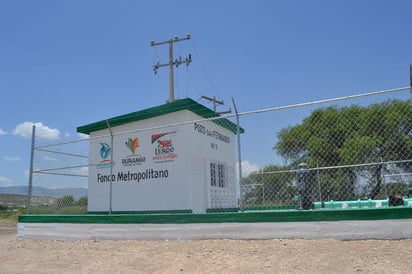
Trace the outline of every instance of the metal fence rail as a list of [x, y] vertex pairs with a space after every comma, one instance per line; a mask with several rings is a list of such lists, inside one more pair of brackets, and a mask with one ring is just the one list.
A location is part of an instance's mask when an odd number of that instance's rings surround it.
[[[82, 139], [62, 143], [40, 144], [36, 144], [36, 129], [33, 125], [32, 159], [29, 180], [28, 213], [56, 214], [82, 214], [87, 213], [88, 195], [87, 189], [88, 183], [88, 169], [89, 165], [88, 148], [88, 139]], [[47, 197], [47, 202], [36, 203], [37, 197]]]

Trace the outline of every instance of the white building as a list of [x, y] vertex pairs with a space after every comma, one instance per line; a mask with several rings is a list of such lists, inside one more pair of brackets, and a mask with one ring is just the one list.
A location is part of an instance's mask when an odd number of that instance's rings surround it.
[[204, 213], [209, 209], [237, 207], [235, 144], [236, 124], [226, 119], [206, 121], [200, 120], [219, 116], [211, 110], [191, 99], [181, 99], [170, 103], [89, 124], [77, 128], [78, 132], [90, 135], [89, 161], [88, 212], [149, 212], [166, 211]]

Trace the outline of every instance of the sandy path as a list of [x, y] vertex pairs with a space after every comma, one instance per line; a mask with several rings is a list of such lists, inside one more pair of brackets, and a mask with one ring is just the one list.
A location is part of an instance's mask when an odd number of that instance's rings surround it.
[[357, 272], [366, 273], [410, 273], [412, 262], [412, 239], [396, 241], [377, 240], [355, 241], [319, 240], [314, 241], [302, 240], [270, 240], [248, 241], [220, 240], [188, 241], [68, 241], [16, 240], [16, 224], [0, 222], [0, 273], [160, 273], [264, 273], [353, 273]]

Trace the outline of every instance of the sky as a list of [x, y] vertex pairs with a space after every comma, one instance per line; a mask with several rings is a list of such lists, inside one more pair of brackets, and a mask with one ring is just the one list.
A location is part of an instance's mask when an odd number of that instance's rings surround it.
[[[0, 0], [0, 186], [27, 185], [30, 161], [31, 131], [34, 122], [37, 127], [37, 141], [54, 143], [77, 139], [76, 127], [120, 115], [164, 104], [169, 95], [167, 68], [160, 68], [157, 75], [153, 73], [153, 64], [168, 62], [168, 46], [150, 46], [151, 41], [160, 42], [191, 33], [191, 39], [174, 44], [174, 55], [185, 58], [190, 52], [193, 62], [188, 66], [181, 66], [175, 70], [175, 98], [189, 97], [212, 108], [207, 101], [198, 99], [203, 95], [216, 98], [226, 103], [217, 110], [223, 111], [233, 107], [230, 100], [233, 96], [240, 112], [255, 110], [380, 90], [409, 86], [409, 66], [412, 62], [411, 10], [412, 0], [386, 0], [311, 0], [253, 0], [166, 1], [46, 0]], [[252, 131], [261, 122], [246, 123], [248, 132]], [[256, 168], [263, 164], [250, 160], [250, 165]], [[268, 138], [268, 147], [274, 147]]]

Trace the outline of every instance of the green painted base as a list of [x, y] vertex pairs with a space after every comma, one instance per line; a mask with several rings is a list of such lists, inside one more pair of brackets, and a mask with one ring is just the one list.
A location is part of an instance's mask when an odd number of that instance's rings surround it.
[[20, 223], [67, 223], [90, 224], [177, 224], [200, 223], [243, 223], [266, 222], [304, 222], [358, 220], [408, 219], [412, 217], [412, 207], [402, 207], [374, 208], [347, 209], [297, 210], [284, 210], [244, 212], [228, 212], [199, 214], [183, 213], [151, 214], [97, 214], [75, 215], [22, 215], [18, 218]]
[[[180, 214], [178, 213], [184, 214], [188, 214], [192, 213], [192, 210], [188, 209], [189, 210], [158, 210], [138, 211], [112, 211], [112, 214], [117, 214], [115, 215], [124, 214], [133, 214], [137, 215], [144, 214]], [[88, 214], [91, 215], [109, 215], [109, 212], [107, 211], [94, 211], [90, 212], [89, 210]]]

